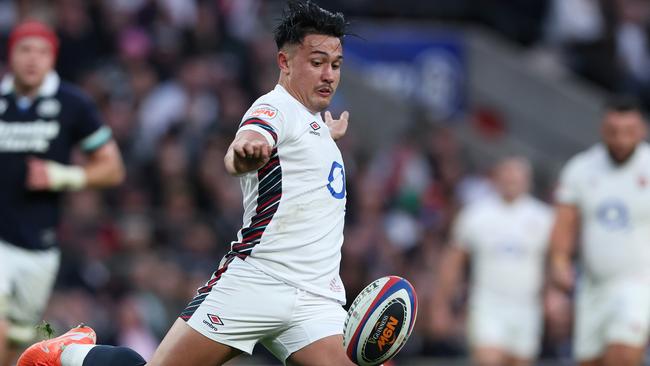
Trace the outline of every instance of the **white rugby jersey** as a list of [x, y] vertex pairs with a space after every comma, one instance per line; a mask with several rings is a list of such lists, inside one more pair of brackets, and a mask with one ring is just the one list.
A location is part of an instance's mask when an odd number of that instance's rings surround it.
[[646, 276], [650, 275], [650, 146], [643, 141], [626, 163], [619, 166], [612, 161], [604, 145], [598, 144], [572, 158], [566, 165], [561, 173], [556, 199], [560, 203], [575, 205], [579, 209], [581, 226], [581, 259], [586, 273], [594, 280], [601, 280], [628, 274]]
[[499, 196], [489, 196], [461, 210], [454, 224], [452, 235], [454, 243], [470, 254], [472, 263], [471, 284], [472, 296], [496, 295], [519, 301], [533, 301], [539, 298], [543, 282], [545, 257], [548, 245], [552, 221], [552, 210], [545, 204], [530, 196], [523, 196], [511, 203], [506, 202]]
[[261, 133], [274, 148], [270, 161], [256, 172], [247, 173], [240, 178], [244, 207], [243, 227], [238, 234], [238, 241], [231, 243], [231, 251], [266, 273], [298, 288], [345, 303], [345, 291], [339, 275], [346, 200], [345, 171], [342, 156], [327, 127], [319, 113], [312, 113], [278, 84], [272, 91], [256, 100], [243, 118], [239, 131], [252, 130]]

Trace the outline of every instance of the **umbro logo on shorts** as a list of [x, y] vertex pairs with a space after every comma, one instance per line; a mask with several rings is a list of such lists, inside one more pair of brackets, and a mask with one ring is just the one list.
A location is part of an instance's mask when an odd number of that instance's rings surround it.
[[203, 323], [211, 329], [216, 332], [219, 329], [214, 325], [225, 325], [222, 321], [219, 316], [212, 314], [207, 314], [207, 320], [203, 320]]
[[224, 325], [222, 321], [217, 315], [209, 314], [208, 313], [208, 318], [212, 324], [223, 325]]

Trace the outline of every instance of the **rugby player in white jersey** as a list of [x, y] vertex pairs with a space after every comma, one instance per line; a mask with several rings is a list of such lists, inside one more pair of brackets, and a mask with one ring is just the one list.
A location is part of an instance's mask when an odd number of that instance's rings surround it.
[[[347, 111], [337, 121], [327, 112], [321, 116], [330, 103], [339, 83], [342, 59], [342, 44], [346, 23], [342, 14], [329, 12], [310, 2], [292, 2], [275, 32], [280, 72], [278, 85], [269, 93], [259, 98], [246, 113], [225, 158], [225, 170], [240, 178], [244, 199], [243, 227], [215, 273], [183, 312], [167, 334], [149, 364], [171, 366], [220, 365], [243, 352], [251, 353], [256, 343], [261, 343], [281, 361], [299, 365], [351, 365], [342, 345], [345, 294], [339, 271], [346, 201], [345, 172], [341, 154], [334, 140], [343, 136], [347, 129]], [[41, 365], [66, 366], [144, 365], [145, 361], [133, 351], [122, 347], [74, 344], [69, 331], [68, 336], [34, 345], [21, 358], [19, 366]], [[70, 331], [76, 333], [89, 334], [89, 328], [82, 327]]]
[[[552, 210], [545, 204], [529, 195], [531, 169], [528, 161], [520, 157], [512, 157], [501, 160], [495, 167], [494, 180], [498, 195], [487, 197], [462, 209], [454, 223], [451, 246], [447, 250], [440, 265], [439, 279], [434, 306], [434, 324], [446, 328], [453, 318], [450, 307], [459, 284], [462, 270], [469, 260], [472, 264], [471, 280], [469, 293], [468, 338], [474, 361], [479, 366], [518, 366], [531, 365], [538, 354], [542, 330], [542, 292], [547, 245], [552, 223]], [[448, 329], [442, 329], [442, 333], [448, 332]]]
[[552, 234], [550, 262], [554, 284], [569, 292], [574, 286], [574, 269], [572, 260], [579, 237], [580, 269], [576, 289], [574, 340], [574, 354], [581, 366], [637, 366], [642, 364], [647, 343], [650, 324], [650, 146], [644, 140], [646, 133], [645, 121], [639, 109], [633, 101], [621, 99], [608, 104], [601, 126], [602, 142], [573, 157], [562, 170], [556, 196], [557, 205], [555, 222]]

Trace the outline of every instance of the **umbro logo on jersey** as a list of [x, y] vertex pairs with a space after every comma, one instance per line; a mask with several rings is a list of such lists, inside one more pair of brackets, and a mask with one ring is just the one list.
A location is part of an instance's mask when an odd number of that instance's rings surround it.
[[311, 131], [309, 131], [309, 133], [317, 136], [320, 136], [320, 132], [315, 132], [321, 128], [321, 127], [316, 121], [310, 123]]

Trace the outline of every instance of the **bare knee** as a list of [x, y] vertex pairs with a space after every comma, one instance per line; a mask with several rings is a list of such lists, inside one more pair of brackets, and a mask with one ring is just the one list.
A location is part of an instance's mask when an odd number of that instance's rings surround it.
[[579, 362], [579, 366], [603, 366], [602, 361], [602, 359], [598, 358], [600, 359], [596, 359], [585, 361], [581, 361]]
[[645, 348], [641, 347], [637, 347], [624, 345], [611, 345], [607, 347], [604, 358], [603, 366], [640, 366], [643, 362]]
[[533, 360], [519, 357], [511, 356], [510, 355], [508, 365], [513, 366], [529, 366], [533, 364]]
[[502, 350], [497, 348], [489, 347], [480, 347], [473, 351], [474, 364], [481, 366], [502, 366], [506, 365], [507, 359], [506, 353]]

